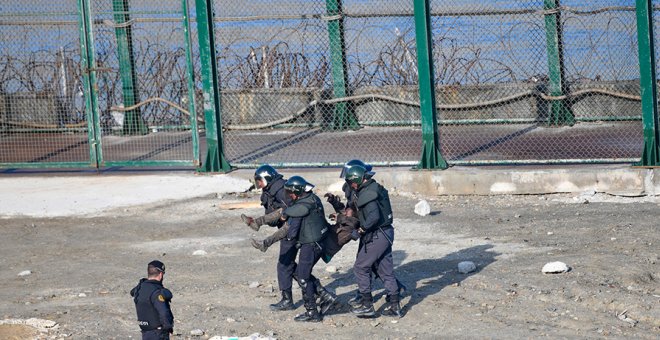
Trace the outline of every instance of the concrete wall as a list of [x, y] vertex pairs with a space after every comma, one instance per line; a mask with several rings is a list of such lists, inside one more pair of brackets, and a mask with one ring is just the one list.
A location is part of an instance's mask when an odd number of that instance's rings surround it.
[[[332, 98], [331, 92], [314, 89], [246, 89], [244, 90], [226, 90], [221, 93], [223, 115], [230, 124], [252, 124], [273, 121], [286, 117], [305, 107], [313, 100]], [[439, 86], [436, 90], [437, 105], [456, 105], [488, 102], [530, 91], [548, 93], [544, 83], [521, 82], [517, 83], [459, 86]], [[462, 109], [440, 110], [438, 119], [443, 120], [480, 119], [545, 119], [548, 115], [548, 102], [535, 96], [527, 96], [522, 98], [490, 106], [473, 109]], [[571, 97], [570, 102], [576, 118], [593, 119], [636, 116], [641, 118], [641, 101], [625, 99], [602, 94], [591, 94], [578, 97]], [[367, 123], [390, 122], [415, 122], [419, 124], [420, 118], [419, 107], [399, 104], [381, 100], [366, 100], [355, 104], [354, 108], [360, 122]], [[613, 82], [592, 81], [569, 84], [570, 93], [587, 89], [598, 89], [638, 96], [640, 89], [638, 81]], [[364, 87], [355, 89], [352, 95], [379, 94], [403, 100], [419, 103], [419, 95], [417, 86], [384, 86], [382, 87]], [[318, 107], [296, 122], [315, 123], [327, 123], [331, 121], [332, 105]]]

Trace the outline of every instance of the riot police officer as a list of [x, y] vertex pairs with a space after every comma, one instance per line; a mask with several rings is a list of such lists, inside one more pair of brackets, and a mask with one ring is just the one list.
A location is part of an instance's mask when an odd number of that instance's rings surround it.
[[401, 317], [402, 313], [399, 301], [399, 289], [393, 268], [392, 247], [394, 239], [393, 216], [388, 191], [372, 178], [368, 178], [367, 169], [356, 164], [347, 170], [345, 176], [346, 183], [357, 193], [354, 203], [360, 223], [359, 232], [361, 236], [354, 268], [354, 273], [362, 299], [359, 304], [352, 309], [353, 313], [360, 317], [372, 317], [376, 315], [373, 305], [371, 273], [375, 266], [378, 276], [382, 279], [387, 293], [388, 301], [383, 313], [385, 315]]
[[[346, 201], [345, 205], [340, 198], [331, 193], [326, 193], [327, 200], [333, 207], [341, 218], [341, 214], [345, 214], [348, 210], [357, 211], [357, 207], [355, 206], [355, 202], [357, 199], [357, 193], [348, 182], [344, 182], [342, 188]], [[341, 171], [340, 178], [344, 179], [348, 170], [354, 166], [359, 166], [364, 167], [366, 171], [364, 177], [368, 180], [372, 178], [376, 174], [372, 170], [372, 166], [358, 159], [352, 159], [345, 163]], [[347, 302], [352, 306], [356, 306], [361, 304], [362, 295], [358, 290], [355, 295]], [[399, 297], [409, 289], [401, 282], [397, 278], [397, 282]], [[372, 269], [375, 279], [379, 278], [378, 272], [375, 265]], [[389, 302], [390, 297], [386, 296], [386, 301]]]
[[299, 248], [299, 255], [296, 273], [303, 292], [305, 312], [296, 316], [295, 321], [317, 322], [321, 321], [322, 317], [317, 308], [315, 295], [316, 289], [316, 281], [311, 274], [313, 267], [321, 257], [322, 251], [320, 244], [326, 236], [328, 231], [328, 224], [325, 217], [322, 201], [310, 190], [314, 187], [300, 176], [292, 176], [285, 184], [286, 193], [292, 198], [293, 204], [282, 213], [288, 217], [289, 230], [286, 240], [294, 240]]
[[[256, 186], [262, 189], [261, 203], [265, 210], [265, 215], [256, 218], [240, 215], [246, 224], [256, 231], [264, 224], [278, 227], [282, 229], [287, 218], [280, 218], [276, 212], [284, 210], [292, 204], [291, 196], [285, 194], [285, 186], [286, 180], [271, 166], [266, 164], [259, 167], [255, 170], [254, 177]], [[292, 310], [294, 306], [292, 294], [292, 280], [296, 279], [300, 283], [295, 274], [297, 265], [295, 261], [298, 251], [295, 240], [289, 239], [280, 240], [280, 246], [277, 267], [277, 275], [279, 288], [282, 296], [279, 302], [270, 305], [270, 309], [275, 311]], [[315, 280], [316, 294], [319, 298], [319, 303], [328, 308], [336, 301], [336, 297], [321, 285], [319, 280], [312, 275], [311, 279]], [[259, 248], [259, 241], [252, 240], [253, 246]]]
[[142, 340], [151, 340], [170, 339], [169, 335], [173, 332], [173, 325], [174, 319], [170, 307], [170, 302], [173, 296], [170, 290], [163, 287], [162, 283], [165, 272], [165, 265], [160, 261], [155, 260], [148, 264], [147, 273], [147, 278], [141, 279], [137, 286], [133, 288], [130, 292], [136, 306], [138, 322], [142, 332]]
[[261, 204], [265, 210], [264, 216], [254, 218], [241, 214], [241, 220], [254, 230], [258, 231], [262, 225], [268, 225], [281, 227], [282, 223], [277, 219], [269, 218], [269, 216], [274, 216], [272, 213], [280, 209], [286, 209], [291, 203], [290, 198], [285, 194], [284, 187], [285, 180], [282, 175], [277, 172], [272, 166], [265, 164], [257, 168], [254, 174], [255, 186], [263, 191], [260, 198]]

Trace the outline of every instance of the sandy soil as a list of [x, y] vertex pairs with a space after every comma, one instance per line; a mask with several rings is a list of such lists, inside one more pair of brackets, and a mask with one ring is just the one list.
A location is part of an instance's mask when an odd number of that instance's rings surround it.
[[[0, 219], [0, 301], [0, 318], [38, 318], [56, 321], [59, 327], [39, 336], [43, 338], [106, 339], [140, 338], [133, 304], [128, 292], [144, 274], [147, 262], [158, 258], [167, 264], [166, 286], [174, 292], [173, 307], [177, 339], [192, 338], [190, 331], [201, 328], [207, 338], [214, 336], [246, 336], [256, 333], [281, 339], [319, 338], [420, 339], [443, 338], [631, 338], [656, 339], [660, 336], [660, 234], [658, 228], [660, 205], [651, 198], [615, 199], [596, 195], [589, 199], [560, 195], [532, 196], [460, 197], [453, 196], [426, 198], [432, 206], [431, 216], [414, 215], [413, 208], [421, 197], [393, 196], [396, 233], [394, 254], [397, 276], [411, 289], [402, 301], [407, 315], [398, 321], [388, 317], [357, 319], [342, 304], [319, 324], [293, 322], [293, 316], [303, 310], [300, 291], [294, 288], [297, 311], [271, 312], [267, 305], [278, 300], [275, 270], [277, 247], [263, 254], [249, 245], [249, 237], [264, 237], [273, 231], [263, 227], [257, 234], [240, 223], [240, 213], [259, 214], [260, 208], [222, 210], [219, 204], [256, 201], [255, 193], [207, 197], [118, 209], [96, 216]], [[345, 302], [352, 296], [355, 286], [351, 269], [357, 245], [351, 242], [328, 265], [319, 262], [314, 273]], [[562, 274], [542, 274], [541, 267], [551, 261], [564, 261], [572, 270]], [[456, 265], [462, 261], [476, 262], [477, 271], [460, 275]], [[383, 306], [382, 285], [375, 283], [376, 307]], [[204, 250], [207, 255], [192, 255], [196, 250]], [[17, 276], [27, 269], [31, 275]], [[5, 332], [16, 327], [1, 327]]]

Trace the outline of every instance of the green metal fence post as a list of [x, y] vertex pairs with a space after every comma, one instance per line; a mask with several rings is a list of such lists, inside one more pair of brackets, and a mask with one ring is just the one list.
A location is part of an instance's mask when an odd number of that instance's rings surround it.
[[103, 159], [102, 154], [100, 130], [100, 123], [98, 107], [98, 100], [96, 88], [96, 75], [94, 55], [94, 48], [93, 37], [91, 31], [92, 23], [90, 11], [89, 0], [78, 0], [79, 22], [81, 53], [81, 64], [83, 80], [83, 92], [85, 100], [85, 109], [86, 113], [90, 160], [90, 166], [98, 168]]
[[[116, 24], [115, 29], [122, 86], [124, 106], [129, 107], [134, 106], [139, 100], [134, 64], [134, 58], [132, 38], [132, 31], [129, 13], [130, 8], [129, 4], [129, 0], [112, 0], [113, 6], [113, 16]], [[122, 132], [129, 135], [140, 134], [148, 134], [148, 129], [141, 116], [139, 108], [127, 111], [124, 117], [123, 128]]]
[[[328, 30], [331, 58], [331, 67], [332, 73], [334, 98], [343, 98], [347, 96], [347, 85], [348, 81], [347, 76], [346, 58], [344, 32], [344, 27], [342, 14], [343, 12], [341, 0], [326, 0], [326, 6], [328, 26]], [[334, 103], [334, 112], [332, 128], [338, 130], [359, 128], [359, 124], [355, 116], [348, 109], [347, 102]]]
[[644, 147], [641, 161], [635, 165], [646, 166], [656, 166], [660, 165], [660, 143], [659, 119], [657, 103], [657, 85], [656, 67], [654, 45], [653, 20], [653, 7], [652, 0], [636, 0], [636, 9], [640, 74], [640, 86], [642, 102], [642, 118], [644, 141]]
[[[549, 75], [549, 85], [550, 95], [554, 97], [562, 97], [566, 92], [565, 75], [563, 55], [563, 39], [560, 16], [559, 5], [559, 0], [544, 0], [546, 34]], [[570, 105], [567, 99], [561, 99], [557, 100], [552, 100], [550, 104], [550, 115], [548, 121], [549, 125], [573, 125], [575, 121], [574, 115], [571, 110]]]
[[189, 102], [188, 109], [190, 113], [190, 120], [192, 137], [193, 155], [193, 164], [196, 166], [200, 166], [199, 143], [199, 138], [196, 109], [195, 104], [195, 92], [194, 69], [192, 58], [192, 49], [190, 37], [190, 28], [188, 0], [182, 0], [183, 26], [186, 48], [187, 80], [188, 100]]
[[435, 90], [434, 71], [432, 49], [432, 39], [430, 19], [430, 7], [429, 0], [414, 0], [414, 10], [416, 38], [418, 66], [422, 135], [422, 151], [421, 158], [418, 168], [423, 169], [446, 169], [448, 166], [440, 151]]
[[197, 27], [202, 70], [203, 92], [203, 104], [205, 116], [205, 123], [207, 146], [207, 154], [204, 162], [200, 170], [204, 172], [226, 172], [232, 170], [224, 155], [222, 133], [221, 111], [219, 85], [217, 74], [217, 65], [215, 49], [215, 40], [213, 28], [213, 0], [196, 0], [196, 5]]

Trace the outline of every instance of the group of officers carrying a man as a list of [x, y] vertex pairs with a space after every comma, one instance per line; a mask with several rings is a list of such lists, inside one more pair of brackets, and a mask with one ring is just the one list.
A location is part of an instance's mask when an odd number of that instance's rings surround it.
[[[257, 232], [263, 224], [279, 228], [272, 235], [261, 241], [252, 239], [252, 245], [264, 252], [274, 243], [279, 242], [280, 246], [277, 268], [278, 283], [282, 296], [281, 301], [270, 305], [270, 309], [278, 311], [295, 309], [292, 294], [292, 284], [295, 279], [302, 290], [305, 312], [294, 317], [296, 321], [319, 322], [335, 303], [337, 297], [321, 285], [321, 281], [312, 275], [313, 266], [322, 258], [327, 263], [346, 244], [352, 240], [359, 240], [358, 250], [353, 269], [358, 288], [356, 296], [349, 300], [351, 312], [359, 317], [375, 317], [376, 313], [373, 305], [372, 278], [380, 278], [387, 293], [386, 302], [381, 314], [389, 316], [403, 317], [399, 296], [407, 288], [397, 280], [393, 270], [392, 247], [394, 239], [393, 218], [388, 191], [373, 179], [372, 167], [359, 160], [351, 160], [344, 165], [340, 177], [346, 180], [342, 188], [346, 201], [331, 193], [324, 194], [336, 212], [329, 217], [336, 222], [333, 226], [327, 222], [321, 200], [312, 190], [314, 186], [298, 175], [285, 179], [271, 165], [263, 165], [256, 169], [254, 176], [256, 186], [262, 190], [261, 201], [266, 214], [255, 218], [241, 214], [242, 221]], [[134, 300], [143, 339], [168, 339], [173, 330], [174, 319], [170, 307], [172, 293], [162, 285], [166, 265], [156, 260], [148, 263], [148, 277], [141, 280], [130, 292]]]
[[348, 241], [360, 239], [354, 269], [354, 274], [358, 287], [358, 294], [349, 301], [352, 308], [351, 312], [359, 317], [374, 317], [376, 313], [373, 305], [372, 288], [372, 276], [382, 280], [387, 293], [386, 304], [380, 314], [401, 317], [400, 293], [407, 288], [397, 280], [393, 269], [392, 248], [394, 237], [392, 210], [387, 190], [373, 179], [372, 167], [359, 160], [350, 160], [343, 168], [340, 176], [345, 180], [342, 190], [346, 200], [344, 204], [339, 196], [328, 193], [324, 195], [335, 211], [329, 218], [337, 223], [331, 225], [327, 222], [321, 199], [311, 190], [315, 187], [299, 175], [285, 179], [271, 165], [263, 165], [256, 169], [254, 176], [256, 186], [262, 190], [261, 201], [266, 214], [255, 218], [244, 215], [240, 216], [246, 224], [257, 232], [262, 224], [279, 228], [276, 232], [262, 241], [252, 239], [252, 245], [263, 251], [276, 242], [281, 242], [277, 266], [278, 283], [282, 296], [280, 301], [269, 306], [273, 310], [290, 310], [294, 308], [291, 287], [295, 279], [301, 288], [306, 311], [293, 319], [299, 321], [319, 322], [336, 301], [336, 297], [321, 285], [320, 281], [311, 274], [314, 266], [321, 258], [327, 263]]

